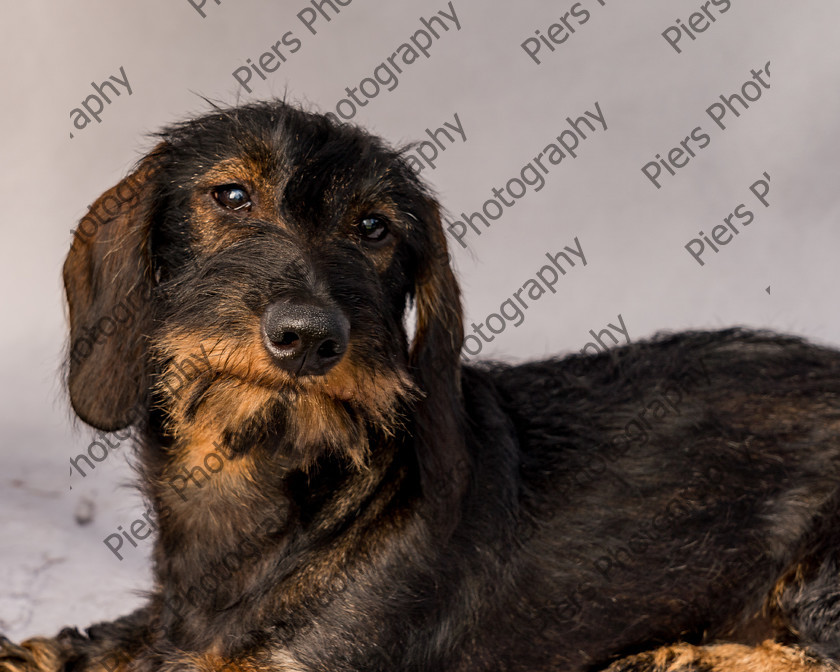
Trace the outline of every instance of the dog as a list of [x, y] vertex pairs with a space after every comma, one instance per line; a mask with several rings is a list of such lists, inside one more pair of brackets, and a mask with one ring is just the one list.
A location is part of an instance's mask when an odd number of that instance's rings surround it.
[[129, 672], [398, 671], [826, 672], [840, 668], [840, 352], [786, 336], [742, 329], [666, 334], [610, 351], [515, 365], [492, 363], [461, 365], [462, 311], [437, 202], [397, 150], [359, 128], [277, 101], [221, 109], [165, 129], [131, 174], [97, 200], [75, 231], [63, 272], [70, 322], [67, 382], [72, 408], [82, 421], [101, 430], [135, 429], [138, 480], [153, 512], [155, 584], [144, 607], [113, 622], [0, 647], [0, 670]]

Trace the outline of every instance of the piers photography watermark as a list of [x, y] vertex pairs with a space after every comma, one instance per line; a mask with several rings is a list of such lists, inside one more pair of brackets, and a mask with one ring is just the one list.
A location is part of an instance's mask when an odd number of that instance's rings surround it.
[[[458, 536], [451, 574], [482, 569], [466, 600], [476, 617], [507, 603], [512, 633], [537, 653], [546, 640], [580, 642], [581, 669], [606, 669], [584, 643], [600, 627], [619, 653], [660, 637], [672, 645], [671, 631], [645, 631], [644, 613], [602, 616], [607, 599], [616, 610], [640, 575], [670, 580], [693, 561], [694, 530], [718, 530], [712, 503], [729, 480], [703, 451], [700, 435], [745, 447], [727, 465], [748, 478], [758, 456], [750, 439], [724, 432], [725, 363], [698, 333], [735, 325], [833, 339], [836, 230], [837, 98], [830, 85], [839, 68], [829, 53], [840, 10], [826, 0], [802, 8], [732, 0], [631, 3], [603, 0], [518, 3], [428, 0], [403, 6], [381, 0], [292, 0], [286, 3], [180, 0], [149, 12], [133, 5], [107, 9], [84, 0], [70, 11], [38, 14], [45, 27], [31, 26], [24, 6], [11, 9], [9, 109], [9, 221], [37, 223], [12, 227], [6, 284], [37, 308], [56, 304], [62, 279], [82, 289], [64, 305], [73, 333], [61, 343], [61, 373], [76, 419], [103, 427], [57, 442], [32, 390], [10, 393], [9, 424], [44, 428], [43, 453], [19, 451], [20, 470], [7, 480], [29, 486], [47, 458], [59, 473], [61, 496], [90, 503], [88, 516], [66, 516], [74, 544], [55, 534], [45, 554], [87, 569], [60, 591], [50, 568], [30, 570], [34, 541], [16, 539], [0, 557], [15, 571], [0, 601], [0, 631], [16, 642], [37, 631], [34, 605], [48, 603], [83, 627], [98, 618], [90, 599], [103, 566], [124, 586], [149, 587], [138, 566], [153, 564], [156, 613], [144, 637], [166, 657], [176, 649], [172, 632], [199, 641], [206, 613], [206, 651], [228, 655], [227, 642], [257, 643], [263, 623], [248, 613], [236, 635], [216, 614], [232, 614], [231, 623], [291, 576], [302, 602], [274, 620], [270, 639], [297, 645], [304, 626], [337, 640], [344, 631], [323, 615], [346, 598], [347, 613], [380, 615], [409, 593], [419, 614], [450, 577], [428, 570], [428, 592], [407, 580], [375, 603], [351, 561], [372, 564], [391, 533], [435, 534], [429, 556]], [[710, 561], [705, 588], [655, 606], [685, 614], [679, 646], [707, 625], [709, 605], [739, 591], [738, 577], [761, 573], [777, 558], [728, 551]], [[526, 561], [556, 541], [556, 601], [542, 609], [527, 603]], [[28, 328], [13, 319], [5, 349], [9, 371], [44, 345], [59, 316], [36, 315]], [[317, 319], [314, 354], [295, 350], [307, 337], [296, 322], [268, 332], [270, 317], [300, 299]], [[124, 650], [98, 651], [73, 663], [116, 672], [140, 663]], [[138, 353], [135, 388], [89, 381]], [[647, 347], [665, 353], [670, 331], [686, 336], [686, 353], [645, 368], [639, 363]], [[7, 497], [28, 525], [45, 515], [23, 485]], [[132, 470], [144, 500], [128, 509], [116, 478]], [[403, 504], [407, 513], [370, 543], [359, 541]], [[459, 622], [429, 624], [456, 652]], [[488, 665], [531, 667], [527, 649], [513, 661], [488, 657]], [[310, 662], [275, 655], [269, 664], [302, 671]], [[43, 63], [61, 64], [55, 86], [43, 86]], [[59, 268], [68, 233], [79, 263]], [[331, 500], [359, 479], [371, 492]], [[209, 655], [188, 663], [220, 670], [226, 665]], [[422, 574], [397, 552], [386, 562]], [[230, 671], [263, 663], [231, 656]], [[427, 644], [412, 623], [410, 648]], [[436, 500], [414, 518], [414, 502]], [[758, 344], [741, 359], [765, 356]], [[360, 631], [358, 649], [376, 636]]]

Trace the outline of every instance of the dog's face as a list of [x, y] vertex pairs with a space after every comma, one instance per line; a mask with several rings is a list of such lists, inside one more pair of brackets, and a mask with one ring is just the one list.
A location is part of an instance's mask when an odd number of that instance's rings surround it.
[[[81, 419], [107, 431], [131, 424], [151, 408], [160, 409], [166, 436], [185, 444], [210, 446], [219, 441], [239, 452], [261, 442], [282, 447], [294, 462], [303, 465], [325, 450], [340, 450], [357, 462], [364, 461], [370, 431], [387, 435], [399, 430], [405, 409], [431, 393], [434, 385], [457, 386], [457, 381], [422, 379], [423, 368], [455, 371], [462, 334], [457, 286], [450, 270], [437, 206], [399, 154], [365, 132], [276, 102], [217, 112], [163, 131], [160, 144], [141, 163], [135, 173], [98, 199], [77, 231], [64, 269], [71, 324], [69, 384], [72, 403]], [[402, 322], [408, 298], [417, 301], [417, 329], [412, 347]]]

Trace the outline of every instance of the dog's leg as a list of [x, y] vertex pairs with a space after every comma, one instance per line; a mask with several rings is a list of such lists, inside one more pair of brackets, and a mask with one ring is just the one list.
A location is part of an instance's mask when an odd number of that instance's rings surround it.
[[840, 672], [840, 665], [827, 661], [815, 659], [799, 649], [768, 641], [754, 647], [736, 644], [725, 644], [705, 646], [694, 646], [686, 644], [673, 645], [618, 660], [603, 672]]
[[113, 622], [94, 625], [87, 629], [84, 635], [75, 629], [65, 628], [55, 638], [37, 637], [31, 638], [18, 645], [14, 644], [0, 634], [0, 672], [62, 672], [66, 669], [76, 672], [125, 672], [126, 667], [149, 642], [152, 634], [146, 609], [142, 609], [130, 615]]
[[34, 638], [27, 640], [20, 645], [16, 645], [4, 637], [0, 636], [0, 671], [5, 672], [56, 672], [62, 668], [65, 659], [58, 644], [57, 640], [45, 638]]
[[[62, 672], [66, 669], [82, 672], [124, 672], [126, 664], [132, 659], [128, 652], [115, 649], [106, 649], [96, 645], [82, 646], [68, 644], [63, 634], [55, 638], [37, 637], [31, 638], [18, 645], [14, 644], [4, 637], [0, 637], [0, 672]], [[87, 639], [77, 634], [80, 639]]]

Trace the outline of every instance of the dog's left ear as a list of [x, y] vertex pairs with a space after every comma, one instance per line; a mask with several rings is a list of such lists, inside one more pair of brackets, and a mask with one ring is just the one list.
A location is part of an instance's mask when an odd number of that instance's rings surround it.
[[410, 364], [420, 371], [434, 370], [441, 374], [445, 372], [458, 373], [461, 347], [463, 342], [463, 322], [459, 288], [450, 265], [446, 238], [442, 228], [438, 202], [427, 197], [421, 217], [428, 236], [424, 252], [419, 258], [415, 287], [415, 300], [417, 312], [417, 326], [410, 357]]
[[70, 331], [68, 385], [71, 403], [78, 416], [86, 423], [106, 431], [113, 431], [133, 424], [138, 418], [138, 405], [145, 392], [145, 339], [151, 329], [150, 298], [152, 283], [148, 241], [154, 198], [154, 178], [160, 146], [141, 162], [135, 171], [97, 199], [73, 233], [73, 242], [63, 268], [63, 277], [69, 312]]
[[426, 235], [423, 251], [419, 254], [414, 296], [417, 313], [417, 327], [409, 358], [413, 373], [423, 394], [416, 411], [415, 431], [420, 442], [418, 458], [422, 467], [423, 487], [440, 519], [450, 527], [458, 516], [453, 515], [452, 503], [466, 487], [468, 460], [465, 446], [463, 404], [461, 388], [460, 353], [463, 341], [463, 320], [459, 287], [450, 265], [446, 239], [441, 223], [438, 203], [430, 197], [425, 200], [420, 216]]

